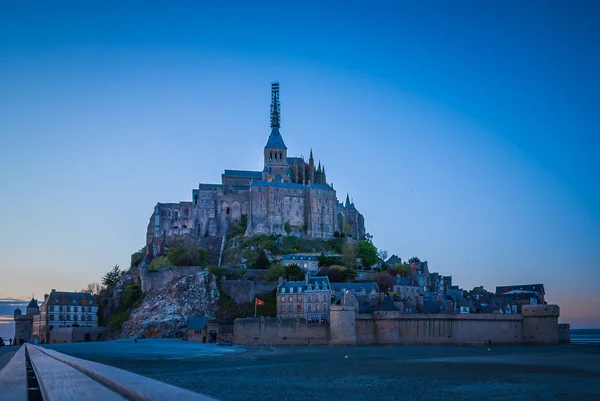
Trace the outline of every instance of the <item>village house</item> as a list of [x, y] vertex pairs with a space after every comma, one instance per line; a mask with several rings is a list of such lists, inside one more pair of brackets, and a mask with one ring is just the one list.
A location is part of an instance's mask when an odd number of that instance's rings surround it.
[[187, 336], [188, 341], [206, 343], [214, 343], [223, 340], [233, 340], [233, 326], [229, 324], [225, 325], [221, 324], [218, 322], [210, 320], [205, 316], [199, 316], [191, 319], [188, 325]]
[[281, 256], [281, 262], [284, 266], [297, 265], [305, 271], [310, 273], [314, 273], [318, 272], [319, 268], [319, 261], [317, 257], [313, 255], [295, 254], [289, 254]]
[[294, 318], [298, 317], [304, 318], [308, 321], [329, 321], [329, 307], [331, 300], [331, 286], [327, 276], [309, 276], [307, 272], [304, 281], [285, 281], [281, 277], [277, 289], [277, 317]]
[[[40, 343], [59, 342], [90, 341], [95, 341], [97, 338], [97, 330], [58, 330], [56, 329], [78, 328], [93, 329], [98, 327], [98, 307], [91, 293], [77, 292], [65, 292], [52, 289], [50, 294], [45, 294], [43, 303], [40, 307], [40, 314], [34, 318], [33, 327], [33, 340]], [[51, 342], [51, 336], [54, 335]]]

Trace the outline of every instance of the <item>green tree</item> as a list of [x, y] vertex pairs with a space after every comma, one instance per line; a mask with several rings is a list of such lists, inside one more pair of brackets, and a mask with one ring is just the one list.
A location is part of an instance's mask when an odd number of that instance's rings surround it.
[[172, 245], [174, 246], [169, 246], [166, 255], [167, 258], [174, 264], [178, 257], [184, 253], [186, 249], [182, 246], [178, 245]]
[[161, 256], [156, 258], [150, 263], [149, 268], [148, 266], [149, 271], [157, 271], [162, 267], [174, 266], [173, 265], [172, 261], [167, 257], [165, 256]]
[[357, 246], [353, 243], [348, 241], [343, 244], [342, 250], [341, 261], [342, 265], [348, 268], [352, 269], [356, 269], [356, 258], [358, 257], [358, 253]]
[[286, 221], [284, 225], [284, 228], [287, 234], [289, 235], [291, 232], [292, 231], [291, 226], [289, 222], [290, 221]]
[[289, 281], [303, 281], [305, 276], [305, 272], [299, 266], [295, 264], [292, 264], [285, 267], [285, 279]]
[[195, 246], [191, 246], [186, 250], [182, 253], [181, 253], [172, 261], [175, 266], [203, 266], [207, 264], [208, 253], [206, 249], [197, 247]]
[[278, 281], [279, 277], [285, 277], [286, 268], [281, 262], [277, 262], [275, 263], [274, 263], [270, 266], [268, 271], [265, 275], [264, 279], [268, 282], [273, 282]]
[[103, 276], [102, 280], [102, 284], [106, 286], [115, 286], [119, 279], [123, 273], [120, 269], [119, 265], [115, 265], [112, 270], [108, 272]]
[[264, 251], [260, 251], [258, 256], [254, 264], [254, 268], [257, 269], [267, 269], [271, 263], [270, 262], [267, 256]]
[[358, 243], [358, 257], [362, 259], [363, 265], [366, 267], [370, 267], [377, 263], [378, 259], [377, 252], [377, 248], [370, 242], [366, 240], [360, 240]]
[[240, 220], [240, 225], [245, 228], [247, 227], [248, 219], [248, 215], [246, 214], [242, 214]]
[[421, 261], [418, 257], [414, 256], [415, 257], [411, 257], [408, 261], [410, 263], [420, 263]]
[[390, 268], [389, 272], [394, 276], [399, 275], [402, 277], [407, 277], [411, 275], [411, 273], [410, 266], [405, 264], [395, 264]]

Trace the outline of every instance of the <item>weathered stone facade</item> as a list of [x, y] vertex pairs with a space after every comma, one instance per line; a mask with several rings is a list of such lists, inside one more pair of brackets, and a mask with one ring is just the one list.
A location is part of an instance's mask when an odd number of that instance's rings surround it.
[[325, 168], [320, 162], [316, 167], [311, 149], [308, 162], [301, 157], [288, 157], [286, 147], [280, 132], [278, 84], [274, 84], [271, 111], [271, 133], [264, 149], [264, 169], [259, 171], [225, 170], [220, 184], [201, 184], [192, 191], [192, 200], [178, 203], [157, 203], [150, 219], [147, 234], [147, 252], [155, 256], [161, 253], [169, 240], [181, 238], [200, 244], [207, 238], [224, 235], [231, 224], [246, 223], [245, 235], [267, 234], [296, 235], [311, 238], [331, 238], [337, 230], [360, 240], [365, 236], [364, 218], [347, 196], [345, 203], [339, 202], [332, 184], [327, 183]]
[[239, 344], [262, 344], [270, 342], [274, 344], [317, 344], [346, 345], [443, 345], [532, 344], [559, 345], [558, 305], [531, 305], [524, 307], [523, 314], [508, 315], [496, 314], [408, 314], [390, 311], [375, 312], [368, 314], [356, 313], [356, 308], [350, 301], [339, 305], [330, 305], [330, 323], [312, 326], [306, 324], [305, 319], [282, 319], [278, 318], [246, 319], [236, 319], [234, 326], [234, 343]]

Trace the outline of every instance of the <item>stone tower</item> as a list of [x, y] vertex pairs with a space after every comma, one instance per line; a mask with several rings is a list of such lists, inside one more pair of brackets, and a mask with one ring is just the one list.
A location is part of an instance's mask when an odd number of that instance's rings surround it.
[[268, 181], [286, 182], [290, 181], [287, 154], [287, 149], [280, 132], [280, 119], [281, 115], [279, 97], [279, 82], [272, 82], [270, 120], [271, 132], [267, 143], [264, 149], [264, 165], [263, 176]]

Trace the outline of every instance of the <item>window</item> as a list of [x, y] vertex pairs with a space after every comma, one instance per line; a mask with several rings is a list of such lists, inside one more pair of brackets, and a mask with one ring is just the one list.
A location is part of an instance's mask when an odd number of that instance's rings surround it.
[[53, 306], [50, 305], [48, 308], [48, 311], [53, 311], [54, 310]]
[[295, 292], [293, 290], [293, 287], [291, 287], [289, 292], [291, 293]]
[[297, 297], [297, 302], [302, 302], [302, 297], [303, 296], [299, 295]]
[[73, 311], [76, 312], [78, 312], [78, 308], [76, 305], [74, 308], [73, 306]]
[[88, 315], [86, 319], [87, 321], [91, 321], [91, 319], [92, 321], [91, 316]]
[[320, 309], [320, 308], [319, 304], [315, 304], [315, 310], [317, 313]]
[[52, 314], [49, 315], [49, 320], [54, 320], [54, 315]]
[[293, 312], [293, 305], [289, 305], [289, 312]]
[[59, 316], [59, 320], [62, 320], [60, 321], [64, 320], [63, 317], [63, 316], [61, 313]]
[[285, 302], [285, 296], [281, 296], [280, 299], [281, 302]]
[[59, 309], [60, 312], [63, 312], [64, 311], [64, 307], [62, 306], [60, 306]]
[[307, 307], [308, 311], [308, 312], [312, 312], [312, 305], [310, 304], [309, 303]]
[[285, 288], [281, 288], [281, 292], [282, 294], [285, 293]]
[[327, 301], [327, 295], [325, 294], [323, 294], [322, 299], [324, 302]]
[[288, 300], [289, 302], [293, 302], [293, 296], [290, 296]]
[[297, 290], [298, 293], [301, 293], [302, 291], [302, 287], [298, 287]]
[[312, 295], [308, 295], [308, 302], [312, 302]]
[[280, 307], [280, 312], [285, 312], [285, 305], [282, 304]]
[[301, 306], [299, 303], [297, 306], [297, 312], [301, 312], [302, 311]]
[[323, 303], [323, 312], [327, 312], [327, 304], [325, 303]]

